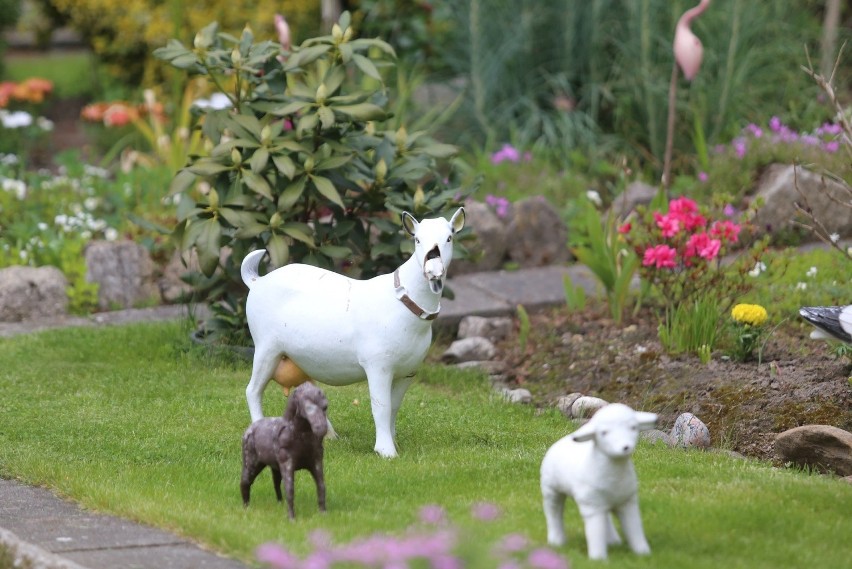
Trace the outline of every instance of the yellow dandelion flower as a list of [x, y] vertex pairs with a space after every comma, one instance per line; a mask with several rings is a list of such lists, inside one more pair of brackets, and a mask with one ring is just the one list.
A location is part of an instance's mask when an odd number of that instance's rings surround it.
[[731, 315], [734, 320], [739, 323], [755, 326], [759, 326], [765, 322], [767, 318], [767, 312], [765, 308], [759, 305], [747, 304], [736, 304], [731, 311]]

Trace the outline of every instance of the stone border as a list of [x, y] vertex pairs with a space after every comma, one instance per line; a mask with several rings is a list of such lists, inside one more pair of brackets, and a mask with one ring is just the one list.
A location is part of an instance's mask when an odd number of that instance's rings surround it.
[[17, 535], [0, 527], [0, 548], [6, 549], [13, 557], [13, 567], [19, 567], [29, 569], [87, 569], [74, 562], [51, 553], [39, 547], [21, 540]]

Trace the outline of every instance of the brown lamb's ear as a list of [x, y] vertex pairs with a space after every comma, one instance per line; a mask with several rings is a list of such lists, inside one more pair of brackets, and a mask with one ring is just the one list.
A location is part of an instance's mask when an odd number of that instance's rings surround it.
[[407, 212], [402, 212], [402, 223], [405, 230], [409, 235], [414, 236], [415, 233], [419, 224], [415, 218], [411, 214]]

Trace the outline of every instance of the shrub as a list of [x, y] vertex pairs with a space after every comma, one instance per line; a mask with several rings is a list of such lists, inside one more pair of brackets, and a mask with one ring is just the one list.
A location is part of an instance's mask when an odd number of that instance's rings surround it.
[[449, 185], [437, 170], [437, 160], [453, 155], [454, 147], [437, 143], [420, 132], [382, 131], [379, 122], [387, 118], [387, 97], [381, 86], [380, 68], [390, 65], [395, 52], [382, 40], [354, 39], [346, 12], [330, 35], [309, 39], [289, 54], [272, 42], [257, 42], [247, 27], [240, 38], [219, 32], [215, 22], [199, 32], [191, 49], [174, 39], [154, 54], [176, 66], [209, 77], [230, 98], [233, 109], [207, 111], [202, 130], [214, 146], [207, 157], [196, 157], [175, 176], [170, 193], [180, 198], [176, 234], [184, 248], [197, 251], [202, 274], [192, 278], [197, 291], [211, 302], [216, 316], [207, 323], [208, 332], [225, 334], [233, 343], [248, 341], [243, 304], [246, 290], [239, 275], [241, 261], [250, 250], [266, 248], [275, 267], [296, 260], [366, 278], [398, 267], [411, 244], [402, 238], [398, 214], [405, 209], [419, 216], [445, 211], [468, 192]]

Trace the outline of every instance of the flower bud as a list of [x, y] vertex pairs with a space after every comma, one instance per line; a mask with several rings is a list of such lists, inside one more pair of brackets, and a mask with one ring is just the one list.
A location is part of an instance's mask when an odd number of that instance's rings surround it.
[[306, 158], [306, 159], [303, 166], [304, 166], [305, 172], [309, 173], [314, 169], [315, 163], [313, 157], [310, 156]]
[[208, 194], [209, 206], [209, 210], [213, 211], [217, 210], [219, 206], [219, 198], [218, 193], [215, 189], [211, 188]]
[[395, 134], [395, 141], [396, 145], [400, 148], [404, 148], [406, 144], [407, 140], [407, 132], [405, 127], [400, 127], [398, 131]]
[[261, 135], [261, 143], [265, 145], [269, 143], [271, 138], [271, 130], [268, 124], [262, 128], [260, 135]]
[[375, 170], [376, 178], [377, 182], [383, 182], [387, 174], [387, 169], [388, 171], [387, 165], [384, 159], [380, 159], [376, 165]]
[[422, 186], [418, 185], [414, 194], [414, 209], [416, 210], [420, 209], [423, 205], [425, 201], [425, 195]]
[[327, 93], [327, 89], [324, 84], [319, 84], [321, 85], [317, 88], [316, 95], [316, 101], [319, 106], [324, 106], [328, 95]]
[[353, 30], [352, 30], [351, 26], [347, 27], [343, 34], [343, 42], [348, 42], [351, 38], [353, 34]]
[[282, 223], [282, 218], [280, 214], [276, 211], [270, 218], [269, 222], [269, 226], [274, 229], [279, 227]]
[[231, 159], [233, 164], [236, 165], [240, 165], [242, 162], [242, 157], [240, 152], [237, 148], [233, 148], [231, 152]]
[[236, 66], [240, 65], [242, 59], [241, 54], [238, 48], [234, 48], [231, 53], [231, 59], [232, 63]]
[[336, 42], [340, 42], [342, 40], [343, 36], [343, 32], [339, 25], [340, 24], [334, 24], [332, 30], [332, 36], [335, 41]]

